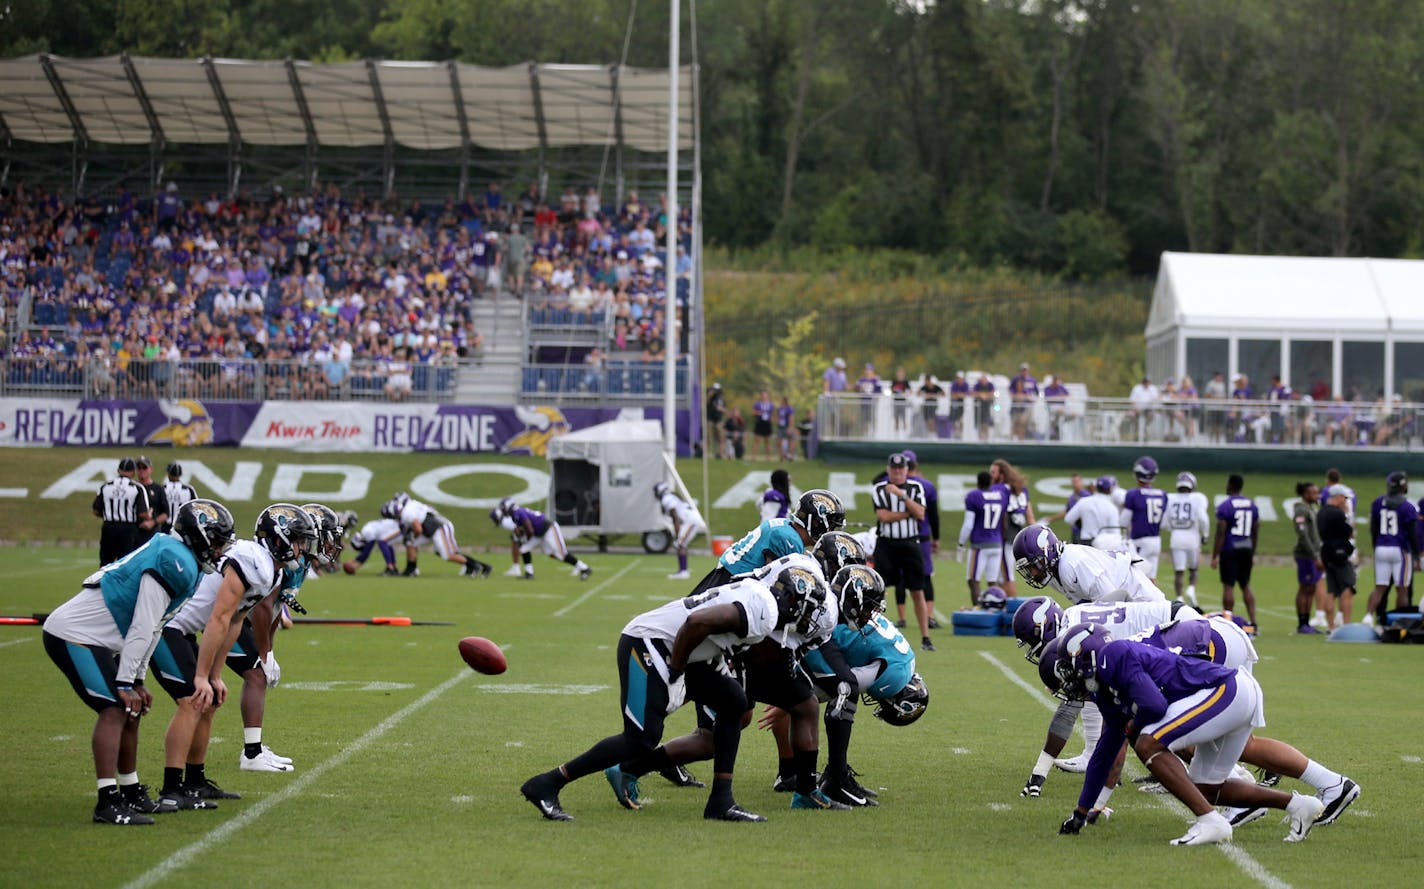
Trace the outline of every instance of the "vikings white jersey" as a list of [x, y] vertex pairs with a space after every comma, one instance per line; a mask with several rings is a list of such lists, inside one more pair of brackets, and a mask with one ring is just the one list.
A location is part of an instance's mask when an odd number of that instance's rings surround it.
[[367, 545], [379, 541], [394, 542], [401, 538], [402, 534], [400, 523], [393, 519], [380, 518], [366, 522], [361, 528], [357, 534], [352, 537], [351, 544], [354, 549], [359, 550]]
[[435, 512], [430, 506], [410, 498], [400, 513], [399, 522], [403, 529], [411, 528], [414, 522], [418, 521], [424, 524], [431, 513]]
[[[1081, 623], [1102, 625], [1112, 639], [1124, 639], [1148, 632], [1173, 621], [1172, 602], [1162, 601], [1104, 603], [1100, 602], [1082, 603], [1066, 609], [1060, 626], [1065, 628]], [[1175, 620], [1202, 620], [1202, 615], [1189, 607], [1181, 607]]]
[[1123, 544], [1120, 525], [1120, 511], [1110, 495], [1097, 493], [1078, 500], [1068, 511], [1064, 519], [1070, 526], [1081, 522], [1080, 539], [1101, 549], [1116, 549]]
[[1206, 495], [1198, 491], [1180, 492], [1173, 491], [1166, 494], [1166, 509], [1163, 525], [1170, 530], [1169, 547], [1175, 549], [1199, 549], [1210, 532], [1210, 509]]
[[243, 586], [243, 597], [238, 608], [238, 614], [246, 614], [259, 602], [273, 592], [281, 578], [274, 559], [265, 547], [252, 540], [238, 539], [224, 556], [215, 573], [204, 577], [193, 597], [167, 625], [185, 634], [203, 632], [211, 615], [228, 567], [236, 569]]
[[1075, 603], [1090, 602], [1137, 602], [1165, 600], [1165, 595], [1143, 574], [1134, 567], [1135, 557], [1125, 552], [1111, 552], [1084, 545], [1066, 544], [1058, 561], [1056, 572], [1050, 574], [1050, 585]]
[[694, 506], [670, 491], [662, 496], [659, 504], [661, 512], [665, 515], [676, 520], [680, 525], [697, 522], [701, 522], [701, 518]]
[[693, 650], [688, 662], [713, 662], [725, 655], [733, 654], [765, 639], [777, 628], [778, 606], [766, 582], [749, 577], [677, 600], [633, 618], [622, 630], [622, 634], [645, 639], [659, 639], [670, 644], [692, 612], [717, 605], [732, 605], [738, 608], [744, 620], [742, 632], [724, 632], [710, 635]]

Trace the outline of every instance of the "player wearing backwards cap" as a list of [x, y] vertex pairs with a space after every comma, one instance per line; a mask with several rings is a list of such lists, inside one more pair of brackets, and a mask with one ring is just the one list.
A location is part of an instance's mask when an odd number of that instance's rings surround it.
[[1174, 583], [1176, 598], [1197, 606], [1196, 587], [1201, 546], [1210, 528], [1210, 507], [1205, 495], [1196, 490], [1197, 480], [1191, 472], [1183, 471], [1176, 478], [1176, 491], [1166, 494], [1165, 522], [1170, 530], [1169, 545], [1174, 572]]
[[1166, 496], [1164, 492], [1154, 487], [1153, 483], [1159, 471], [1156, 461], [1151, 456], [1143, 456], [1134, 463], [1133, 472], [1137, 487], [1125, 493], [1120, 517], [1121, 526], [1127, 528], [1133, 549], [1142, 561], [1138, 568], [1155, 582], [1161, 548], [1161, 527], [1165, 512]]
[[1370, 597], [1364, 620], [1368, 624], [1372, 624], [1377, 613], [1381, 627], [1387, 622], [1386, 596], [1392, 584], [1396, 590], [1396, 610], [1407, 610], [1412, 574], [1419, 566], [1417, 530], [1418, 511], [1408, 497], [1408, 480], [1404, 471], [1394, 471], [1387, 476], [1385, 494], [1375, 499], [1371, 505], [1370, 531], [1374, 555], [1375, 585]]

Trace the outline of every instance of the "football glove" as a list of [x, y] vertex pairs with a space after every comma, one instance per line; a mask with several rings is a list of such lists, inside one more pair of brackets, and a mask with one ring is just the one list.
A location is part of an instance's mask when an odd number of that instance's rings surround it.
[[281, 673], [280, 665], [276, 660], [273, 652], [269, 651], [261, 663], [269, 687], [274, 687], [278, 685], [280, 681]]
[[1059, 831], [1059, 835], [1078, 835], [1083, 827], [1087, 822], [1087, 816], [1076, 811], [1076, 808], [1065, 821], [1061, 825]]
[[841, 680], [837, 685], [835, 698], [829, 711], [829, 715], [836, 718], [840, 717], [845, 706], [854, 699], [855, 687], [850, 683]]
[[672, 714], [686, 702], [686, 691], [685, 678], [681, 672], [670, 670], [668, 689], [668, 700], [667, 713]]

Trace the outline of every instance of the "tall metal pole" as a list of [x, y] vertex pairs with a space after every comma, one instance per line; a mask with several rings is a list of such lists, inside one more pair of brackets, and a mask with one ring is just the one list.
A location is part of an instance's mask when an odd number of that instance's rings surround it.
[[664, 448], [669, 456], [675, 458], [677, 445], [675, 400], [677, 356], [681, 340], [678, 328], [677, 277], [678, 212], [677, 191], [678, 184], [679, 84], [680, 0], [670, 0], [668, 141], [666, 214], [667, 218], [665, 271], [666, 293], [664, 320]]

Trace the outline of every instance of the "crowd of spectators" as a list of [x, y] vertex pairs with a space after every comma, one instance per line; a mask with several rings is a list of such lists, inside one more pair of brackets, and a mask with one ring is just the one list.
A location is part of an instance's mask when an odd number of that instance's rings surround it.
[[[502, 291], [528, 292], [532, 308], [607, 313], [616, 323], [618, 346], [634, 337], [640, 350], [661, 351], [663, 266], [655, 246], [667, 217], [632, 194], [617, 208], [603, 208], [594, 189], [580, 198], [569, 190], [554, 211], [533, 185], [512, 201], [492, 182], [482, 194], [448, 199], [440, 206], [343, 192], [333, 185], [289, 197], [277, 186], [268, 197], [188, 198], [172, 181], [150, 198], [119, 188], [117, 194], [71, 201], [63, 195], [21, 184], [0, 194], [0, 267], [4, 294], [0, 322], [15, 318], [22, 294], [30, 294], [29, 325], [0, 345], [10, 362], [8, 382], [42, 384], [90, 380], [92, 395], [131, 397], [190, 394], [221, 398], [248, 395], [257, 376], [285, 397], [318, 397], [358, 385], [399, 398], [423, 368], [442, 368], [441, 384], [449, 384], [458, 359], [478, 355], [483, 339], [472, 323], [471, 300]], [[673, 263], [681, 275], [691, 274], [684, 245]], [[683, 237], [690, 235], [690, 214], [678, 220]]]

